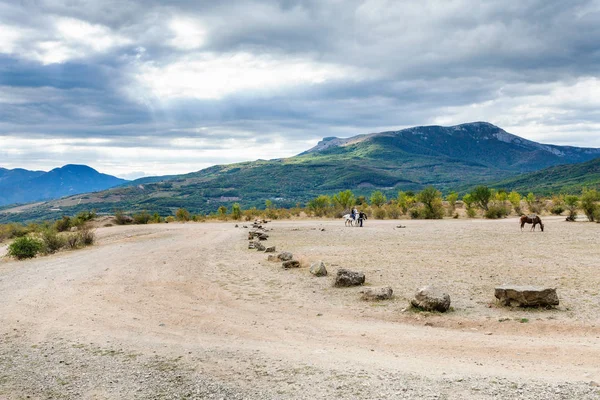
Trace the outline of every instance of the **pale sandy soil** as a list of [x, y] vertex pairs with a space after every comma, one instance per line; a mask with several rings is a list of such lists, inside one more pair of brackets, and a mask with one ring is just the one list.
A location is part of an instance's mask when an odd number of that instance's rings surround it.
[[[99, 228], [97, 246], [19, 262], [3, 258], [0, 264], [0, 399], [43, 398], [93, 399], [166, 398], [282, 398], [414, 398], [467, 399], [508, 398], [600, 399], [600, 249], [599, 223], [565, 223], [562, 218], [545, 218], [546, 232], [520, 232], [517, 220], [367, 221], [365, 228], [345, 228], [340, 220], [275, 221], [266, 225], [270, 237], [266, 244], [291, 252], [306, 266], [297, 270], [283, 270], [280, 264], [266, 261], [266, 254], [247, 249], [247, 230], [232, 223], [176, 224]], [[494, 286], [506, 283], [556, 286], [561, 303], [556, 310], [523, 310], [498, 307], [493, 299]], [[332, 288], [333, 276], [340, 266], [365, 272], [368, 286], [392, 285], [395, 299], [374, 304], [360, 301], [359, 288]], [[433, 283], [450, 293], [453, 310], [446, 314], [403, 312], [417, 287]], [[321, 258], [331, 274], [321, 279], [308, 274], [308, 264]]]

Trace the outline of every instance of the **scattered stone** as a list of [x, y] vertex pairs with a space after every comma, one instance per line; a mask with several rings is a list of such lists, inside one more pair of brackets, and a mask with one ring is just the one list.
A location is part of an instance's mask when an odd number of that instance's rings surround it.
[[238, 228], [239, 227], [237, 223], [235, 226], [235, 228]]
[[432, 286], [425, 286], [417, 291], [415, 294], [415, 298], [411, 300], [411, 306], [427, 311], [435, 311], [444, 312], [448, 310], [451, 302], [450, 297], [448, 294], [437, 288]]
[[325, 231], [325, 228], [321, 228], [320, 231]]
[[503, 285], [505, 286], [495, 287], [495, 296], [503, 306], [534, 307], [550, 307], [559, 305], [559, 300], [555, 288], [544, 288], [529, 286]]
[[279, 260], [284, 261], [292, 260], [293, 256], [292, 253], [288, 252], [282, 252], [277, 256]]
[[282, 267], [285, 269], [295, 268], [299, 268], [300, 266], [300, 262], [296, 260], [289, 260], [282, 263]]
[[258, 242], [253, 242], [255, 243], [254, 246], [257, 251], [264, 251], [266, 250], [265, 246]]
[[248, 228], [248, 226], [247, 225], [243, 225], [243, 228]]
[[397, 225], [399, 226], [396, 226], [396, 228], [406, 228], [406, 226], [401, 225]]
[[365, 275], [361, 272], [357, 272], [342, 268], [340, 268], [337, 272], [335, 281], [334, 286], [339, 287], [343, 287], [358, 286], [364, 284], [365, 280]]
[[248, 245], [248, 249], [255, 249], [255, 242], [249, 242]]
[[269, 255], [267, 259], [268, 261], [272, 262], [276, 262], [280, 261], [276, 255]]
[[264, 233], [260, 233], [262, 234], [258, 234], [258, 239], [262, 241], [264, 241], [268, 239], [269, 235], [268, 235]]
[[320, 260], [310, 265], [310, 273], [316, 276], [326, 276], [328, 272], [325, 266], [324, 262]]
[[366, 288], [360, 292], [362, 293], [361, 299], [367, 301], [374, 301], [391, 299], [393, 295], [393, 289], [389, 286], [384, 286], [386, 287]]
[[270, 253], [274, 253], [276, 251], [276, 247], [274, 246], [270, 246], [272, 247], [267, 247], [265, 250], [265, 252]]

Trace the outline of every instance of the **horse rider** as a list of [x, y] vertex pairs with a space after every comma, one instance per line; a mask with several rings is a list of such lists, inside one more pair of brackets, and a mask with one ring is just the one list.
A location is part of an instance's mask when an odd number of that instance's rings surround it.
[[366, 219], [367, 219], [367, 214], [361, 211], [358, 215], [359, 226], [362, 227], [363, 225], [363, 220]]
[[351, 210], [351, 216], [353, 220], [356, 220], [358, 215], [358, 212], [355, 207]]

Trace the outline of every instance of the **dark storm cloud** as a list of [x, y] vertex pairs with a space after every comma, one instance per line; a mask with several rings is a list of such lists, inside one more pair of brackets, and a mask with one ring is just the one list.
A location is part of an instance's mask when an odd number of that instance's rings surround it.
[[[266, 147], [281, 139], [288, 146], [307, 146], [306, 141], [328, 136], [344, 136], [416, 125], [487, 120], [535, 140], [557, 143], [600, 146], [598, 105], [600, 58], [600, 1], [527, 0], [518, 2], [457, 0], [453, 1], [249, 1], [235, 0], [217, 1], [25, 0], [18, 2], [0, 0], [0, 137], [107, 139], [104, 148], [176, 148], [176, 139], [183, 139], [189, 148], [204, 150], [203, 162], [219, 162], [207, 154], [231, 143], [249, 143]], [[280, 73], [265, 77], [266, 87], [231, 87], [227, 76], [217, 76], [213, 96], [203, 93], [202, 72], [230, 67], [237, 54], [247, 54], [255, 69], [240, 69], [239, 74], [255, 77], [256, 68], [279, 69]], [[179, 74], [167, 75], [170, 70], [196, 73], [189, 83], [169, 82]], [[287, 147], [281, 154], [298, 153], [306, 149]], [[172, 86], [175, 93], [163, 93]]]

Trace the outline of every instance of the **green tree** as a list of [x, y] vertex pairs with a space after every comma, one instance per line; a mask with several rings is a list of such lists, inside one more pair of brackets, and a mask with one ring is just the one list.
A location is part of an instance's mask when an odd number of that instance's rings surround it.
[[371, 204], [376, 205], [374, 206], [380, 207], [387, 202], [387, 199], [385, 195], [380, 191], [376, 191], [371, 194], [370, 200]]
[[582, 192], [581, 198], [580, 202], [581, 208], [590, 222], [594, 222], [598, 206], [597, 201], [600, 200], [600, 194], [594, 189], [590, 189], [584, 188]]
[[466, 210], [467, 214], [468, 217], [471, 218], [475, 217], [475, 209], [473, 206], [475, 203], [475, 201], [470, 193], [468, 193], [463, 196], [462, 200], [465, 205]]
[[189, 211], [184, 208], [179, 208], [176, 212], [175, 216], [177, 221], [184, 222], [189, 221], [190, 219], [190, 215]]
[[567, 221], [575, 221], [577, 216], [577, 210], [579, 206], [579, 197], [575, 195], [567, 195], [564, 199], [565, 206], [570, 214], [566, 217]]
[[521, 202], [521, 196], [518, 192], [512, 191], [508, 194], [508, 199], [512, 206], [515, 211], [515, 213], [519, 215], [522, 213], [520, 204]]
[[221, 205], [218, 209], [218, 213], [220, 218], [225, 219], [226, 219], [227, 207], [223, 205]]
[[307, 205], [308, 209], [312, 212], [317, 216], [323, 216], [331, 204], [331, 200], [329, 196], [325, 195], [321, 195], [316, 198], [309, 201]]
[[415, 202], [414, 193], [410, 192], [407, 192], [399, 191], [397, 199], [397, 202], [402, 211], [402, 213], [406, 215], [411, 207], [413, 206]]
[[456, 203], [458, 199], [458, 193], [454, 192], [450, 192], [446, 197], [446, 201], [448, 202], [448, 215], [451, 216], [454, 214], [456, 207]]
[[474, 202], [477, 206], [485, 211], [489, 210], [488, 209], [488, 205], [491, 199], [493, 194], [491, 190], [487, 186], [481, 185], [471, 191], [471, 196]]
[[354, 205], [356, 200], [354, 195], [351, 190], [345, 190], [338, 193], [334, 195], [332, 199], [334, 204], [338, 206], [342, 209], [345, 210], [350, 208]]
[[235, 220], [240, 220], [241, 218], [242, 213], [240, 204], [238, 203], [234, 203], [231, 210], [232, 218]]
[[429, 186], [422, 191], [416, 196], [416, 200], [424, 205], [423, 218], [428, 219], [441, 219], [443, 216], [443, 211], [442, 197], [441, 193], [433, 187]]

